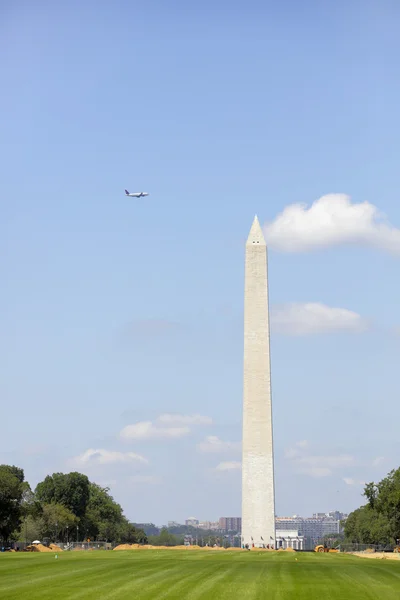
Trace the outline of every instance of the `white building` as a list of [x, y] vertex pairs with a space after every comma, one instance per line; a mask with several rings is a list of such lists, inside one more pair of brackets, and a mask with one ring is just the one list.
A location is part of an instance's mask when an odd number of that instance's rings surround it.
[[276, 529], [276, 549], [283, 548], [292, 548], [295, 550], [302, 550], [304, 547], [304, 536], [300, 535], [297, 530], [282, 530]]

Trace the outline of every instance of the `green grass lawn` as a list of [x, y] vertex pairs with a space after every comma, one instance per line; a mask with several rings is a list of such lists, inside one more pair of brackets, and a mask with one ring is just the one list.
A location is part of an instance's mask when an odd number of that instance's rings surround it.
[[0, 553], [0, 598], [6, 600], [53, 600], [58, 599], [81, 600], [164, 599], [213, 599], [329, 600], [400, 600], [400, 561], [358, 558], [347, 555], [304, 553], [209, 552], [195, 551], [104, 551], [60, 553], [57, 560], [52, 553]]

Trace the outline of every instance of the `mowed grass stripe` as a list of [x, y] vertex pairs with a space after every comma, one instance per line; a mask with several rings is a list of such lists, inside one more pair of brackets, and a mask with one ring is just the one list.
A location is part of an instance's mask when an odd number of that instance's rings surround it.
[[178, 577], [170, 578], [162, 587], [157, 590], [157, 594], [145, 596], [144, 598], [151, 598], [155, 597], [159, 600], [163, 600], [167, 599], [171, 600], [175, 598], [187, 598], [190, 591], [194, 589], [197, 589], [204, 584], [204, 583], [215, 570], [215, 565], [198, 560], [190, 565], [190, 573], [187, 568], [183, 573], [181, 568]]
[[[159, 564], [151, 564], [141, 568], [134, 569], [131, 563], [126, 562], [118, 564], [117, 562], [118, 569], [114, 569], [114, 564], [108, 564], [100, 573], [92, 574], [90, 579], [86, 579], [83, 583], [78, 582], [68, 583], [69, 590], [68, 599], [71, 600], [86, 599], [89, 592], [94, 598], [96, 594], [103, 599], [116, 597], [116, 589], [120, 595], [124, 588], [129, 589], [130, 594], [138, 585], [145, 588], [148, 582], [150, 583], [159, 577], [165, 578], [166, 573], [160, 569]], [[178, 571], [180, 567], [174, 567]]]
[[[51, 564], [49, 561], [42, 565], [38, 564], [38, 561], [28, 569], [25, 569], [23, 573], [24, 577], [21, 579], [21, 571], [13, 570], [12, 573], [4, 575], [0, 570], [0, 591], [9, 593], [16, 591], [21, 595], [26, 587], [30, 592], [31, 587], [45, 587], [46, 583], [50, 583], [55, 579], [61, 582], [65, 579], [67, 581], [72, 578], [81, 574], [84, 581], [87, 577], [91, 570], [98, 577], [99, 565], [78, 565], [73, 567], [70, 563], [68, 571], [63, 574], [57, 569], [58, 564], [53, 567], [55, 560], [53, 555]], [[48, 553], [46, 558], [51, 558]]]
[[[388, 564], [383, 564], [377, 559], [369, 559], [368, 562], [374, 562], [367, 569], [364, 564], [368, 560], [360, 557], [359, 560], [363, 564], [358, 563], [356, 557], [353, 565], [345, 566], [339, 571], [341, 588], [343, 592], [350, 587], [354, 590], [353, 594], [354, 600], [372, 600], [378, 597], [382, 597], [386, 600], [399, 600], [400, 596], [400, 565], [396, 565], [398, 568], [391, 568]], [[378, 589], [381, 596], [376, 596]]]
[[400, 562], [358, 558], [347, 555], [333, 555], [305, 553], [210, 552], [194, 551], [132, 551], [117, 552], [61, 553], [57, 561], [52, 554], [0, 554], [0, 597], [9, 600], [20, 600], [25, 597], [31, 600], [99, 600], [123, 600], [134, 597], [143, 600], [203, 600], [207, 599], [226, 600], [294, 600], [383, 600], [398, 600], [400, 596]]

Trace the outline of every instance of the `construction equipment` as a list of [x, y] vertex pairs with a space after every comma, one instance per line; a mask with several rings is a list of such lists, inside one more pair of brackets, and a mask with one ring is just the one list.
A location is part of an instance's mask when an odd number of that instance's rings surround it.
[[338, 549], [334, 548], [328, 548], [328, 547], [321, 544], [322, 545], [317, 545], [314, 549], [315, 552], [335, 553], [338, 553], [339, 551]]

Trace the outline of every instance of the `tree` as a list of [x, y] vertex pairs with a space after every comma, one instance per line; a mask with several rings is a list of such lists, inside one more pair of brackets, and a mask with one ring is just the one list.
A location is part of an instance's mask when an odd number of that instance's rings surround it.
[[27, 542], [31, 543], [35, 540], [39, 539], [40, 541], [42, 538], [43, 524], [43, 520], [39, 517], [40, 518], [29, 515], [24, 518], [24, 519], [19, 530], [13, 536], [14, 539], [21, 542]]
[[90, 490], [90, 482], [86, 475], [76, 472], [72, 472], [68, 474], [56, 473], [47, 477], [37, 485], [35, 492], [37, 499], [43, 504], [49, 504], [54, 503], [61, 504], [70, 510], [76, 517], [81, 518], [85, 515], [89, 500]]
[[4, 541], [8, 540], [13, 532], [18, 529], [21, 519], [21, 505], [23, 494], [23, 488], [24, 474], [23, 470], [17, 467], [8, 465], [0, 465], [0, 538]]
[[114, 501], [113, 497], [108, 493], [110, 488], [104, 488], [94, 483], [90, 483], [89, 490], [89, 499], [83, 525], [88, 536], [93, 539], [100, 539], [106, 541], [116, 539], [119, 527], [122, 523], [124, 518], [122, 509], [120, 505]]
[[367, 500], [367, 504], [352, 512], [347, 518], [344, 529], [346, 539], [355, 542], [370, 544], [396, 544], [399, 537], [400, 539], [400, 468], [392, 471], [377, 484], [373, 482], [366, 484], [364, 491], [364, 495]]
[[131, 523], [126, 520], [120, 527], [118, 532], [116, 540], [118, 543], [141, 544], [147, 544], [148, 540], [147, 536], [143, 530], [137, 528]]
[[28, 482], [24, 481], [22, 484], [22, 489], [21, 512], [21, 516], [25, 519], [27, 516], [38, 517], [42, 514], [42, 508], [41, 504], [37, 499]]
[[43, 505], [42, 520], [43, 524], [42, 529], [42, 537], [48, 537], [55, 540], [53, 541], [61, 540], [65, 541], [67, 528], [72, 530], [72, 527], [76, 526], [79, 521], [75, 514], [63, 505], [54, 503]]
[[82, 522], [82, 524], [89, 538], [105, 541], [116, 541], [120, 543], [144, 543], [148, 540], [146, 534], [129, 522], [123, 514], [122, 508], [109, 493], [109, 488], [104, 488], [94, 483], [90, 483], [90, 487], [89, 500], [85, 517]]
[[178, 539], [174, 534], [170, 533], [166, 527], [163, 527], [161, 530], [159, 535], [155, 536], [149, 536], [149, 543], [155, 546], [174, 546], [179, 545], [182, 540]]

